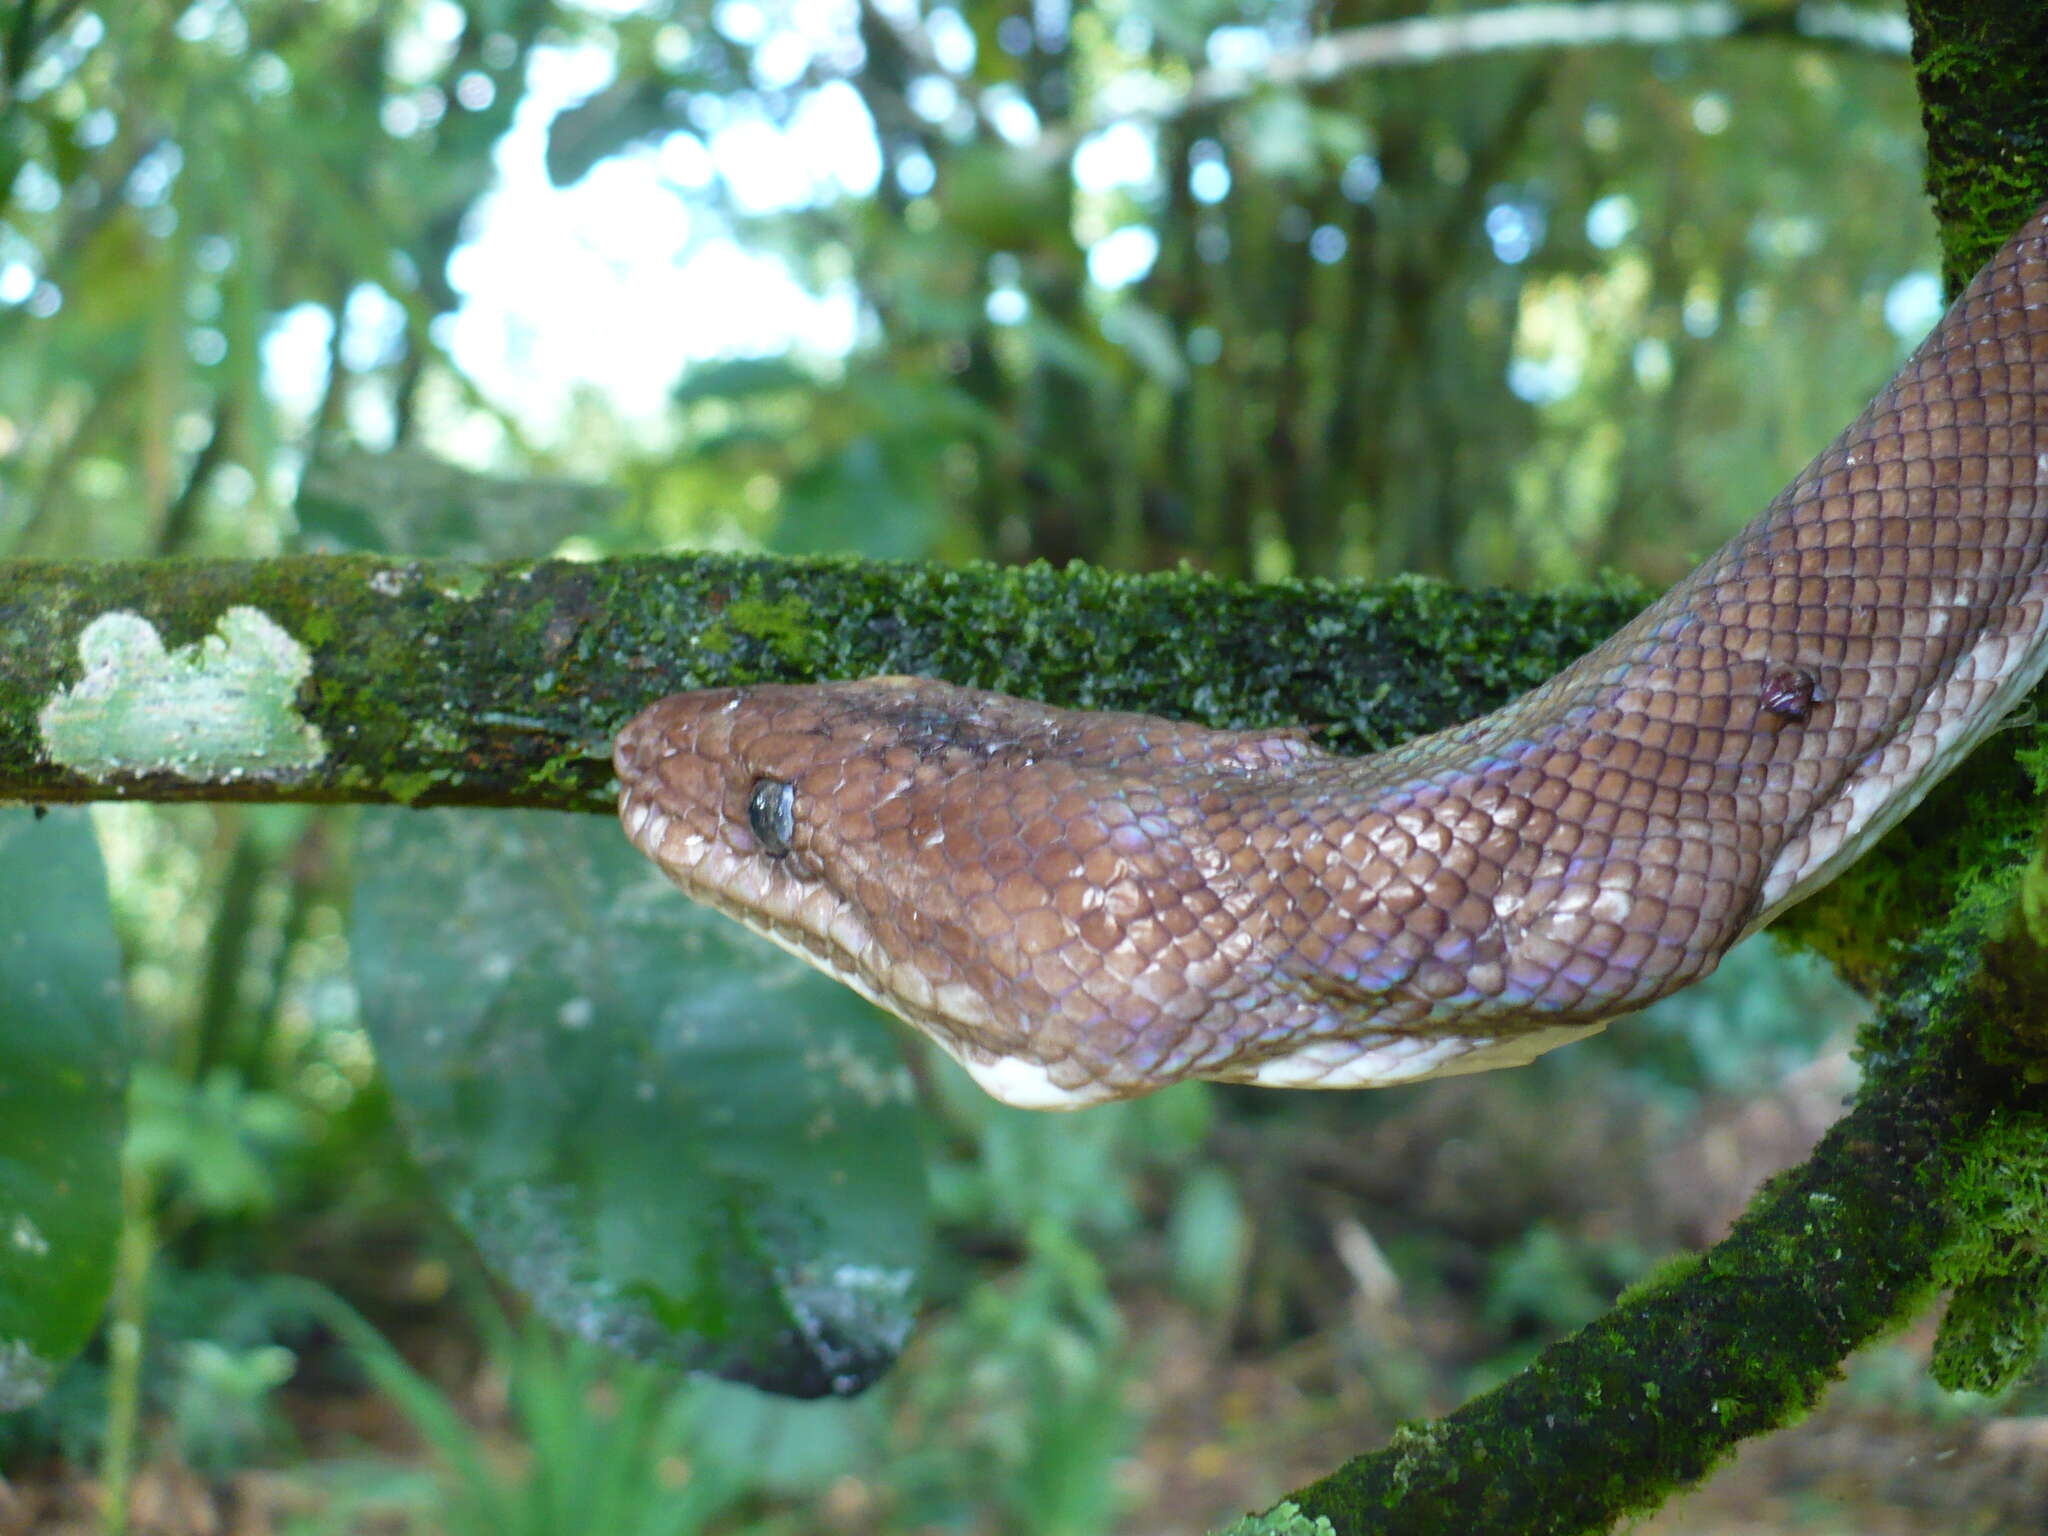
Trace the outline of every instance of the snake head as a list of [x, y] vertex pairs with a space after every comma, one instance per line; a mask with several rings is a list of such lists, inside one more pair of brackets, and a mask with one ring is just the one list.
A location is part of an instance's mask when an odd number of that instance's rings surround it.
[[1249, 939], [1204, 870], [1199, 787], [1159, 791], [1159, 767], [1192, 767], [1211, 775], [1248, 775], [1320, 754], [1300, 732], [1229, 733], [1130, 715], [1078, 712], [912, 677], [850, 683], [717, 689], [663, 698], [624, 728], [615, 751], [625, 831], [685, 893], [722, 910], [932, 1035], [997, 1098], [1034, 1108], [1067, 1107], [1145, 1092], [1228, 1058], [1231, 989], [1242, 984]]

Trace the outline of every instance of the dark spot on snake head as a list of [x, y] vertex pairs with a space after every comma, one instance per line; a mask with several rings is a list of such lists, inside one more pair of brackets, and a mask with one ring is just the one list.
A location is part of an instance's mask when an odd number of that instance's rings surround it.
[[791, 853], [790, 842], [794, 832], [794, 787], [787, 782], [765, 777], [756, 781], [748, 799], [747, 812], [750, 829], [770, 857], [780, 859]]
[[899, 740], [926, 761], [961, 752], [980, 759], [993, 759], [1017, 744], [1017, 730], [989, 721], [970, 709], [935, 707], [913, 707], [890, 717]]
[[1764, 677], [1761, 702], [1763, 710], [1779, 720], [1803, 722], [1809, 718], [1816, 696], [1816, 681], [1812, 673], [1800, 668], [1781, 667], [1771, 669]]

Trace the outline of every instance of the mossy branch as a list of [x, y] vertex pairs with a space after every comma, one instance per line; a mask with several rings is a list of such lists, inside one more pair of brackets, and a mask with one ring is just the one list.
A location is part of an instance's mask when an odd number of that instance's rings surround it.
[[[2025, 859], [2038, 813], [2039, 732], [1991, 744], [1921, 812], [1788, 924], [1887, 1001], [1864, 1041], [1865, 1078], [1854, 1106], [1805, 1164], [1770, 1183], [1724, 1242], [1660, 1275], [1503, 1386], [1435, 1423], [1405, 1428], [1387, 1446], [1288, 1496], [1303, 1516], [1324, 1519], [1335, 1532], [1573, 1533], [1599, 1531], [1698, 1479], [1742, 1439], [1792, 1421], [1814, 1403], [1852, 1350], [1908, 1320], [1941, 1285], [1957, 1289], [1935, 1360], [1942, 1381], [1996, 1389], [2037, 1358], [2048, 1321], [2048, 1268], [2036, 1253], [2048, 1220], [2048, 1097], [2043, 1091], [2048, 970], [2043, 964], [2048, 861]], [[1952, 293], [2048, 193], [2048, 13], [2034, 0], [1909, 0], [1947, 282]], [[1902, 963], [1904, 937], [1919, 941]]]
[[723, 684], [915, 673], [1084, 706], [1146, 709], [1222, 725], [1313, 723], [1337, 750], [1369, 750], [1484, 711], [1533, 684], [1617, 627], [1645, 600], [1642, 590], [1608, 587], [1535, 597], [1463, 592], [1420, 580], [1349, 589], [1308, 582], [1251, 586], [1189, 574], [1123, 577], [1090, 568], [958, 569], [857, 562], [704, 556], [486, 565], [317, 556], [266, 561], [0, 565], [0, 798], [46, 802], [123, 798], [405, 802], [609, 810], [611, 734], [637, 710], [668, 692]]
[[2048, 185], [2048, 7], [2035, 0], [1907, 0], [1914, 39], [1913, 60], [1928, 142], [1928, 181], [1940, 230], [1945, 288], [1957, 293], [1996, 248], [2041, 204]]
[[[1507, 1383], [1436, 1422], [1402, 1428], [1387, 1446], [1288, 1496], [1304, 1515], [1326, 1517], [1339, 1536], [1429, 1531], [1530, 1536], [1599, 1531], [1702, 1477], [1743, 1439], [1795, 1421], [1818, 1400], [1849, 1353], [1907, 1321], [1953, 1273], [1945, 1264], [1970, 1225], [2038, 1191], [2048, 1155], [2048, 1100], [2021, 1074], [1991, 1064], [1977, 1035], [1989, 1001], [2002, 991], [1981, 963], [1983, 931], [1955, 931], [1916, 959], [1864, 1043], [1865, 1080], [1852, 1113], [1835, 1125], [1806, 1163], [1770, 1182], [1723, 1242], [1673, 1265]], [[2039, 1222], [2038, 1203], [2013, 1218]]]

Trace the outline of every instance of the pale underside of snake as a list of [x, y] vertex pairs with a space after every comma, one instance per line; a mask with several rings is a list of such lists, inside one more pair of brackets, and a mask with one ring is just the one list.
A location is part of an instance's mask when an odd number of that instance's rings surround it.
[[1520, 1063], [1705, 975], [1733, 943], [1830, 878], [1919, 801], [2042, 677], [2048, 643], [2048, 208], [1994, 257], [1873, 403], [1746, 529], [1634, 621], [1556, 677], [1492, 715], [1368, 758], [1334, 757], [1297, 731], [1219, 732], [1151, 717], [1079, 712], [916, 678], [695, 691], [660, 700], [624, 728], [615, 753], [625, 831], [685, 892], [734, 916], [927, 1032], [1000, 1100], [1055, 1109], [1139, 1094], [1190, 1077], [1308, 1088], [1370, 1086]]

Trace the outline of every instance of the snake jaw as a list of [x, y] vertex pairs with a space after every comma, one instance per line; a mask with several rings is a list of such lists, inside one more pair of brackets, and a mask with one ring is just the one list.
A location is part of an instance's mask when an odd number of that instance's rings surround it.
[[830, 889], [821, 885], [798, 778], [778, 780], [790, 786], [782, 848], [765, 847], [755, 823], [756, 786], [777, 779], [772, 770], [751, 770], [752, 754], [733, 755], [732, 726], [744, 692], [727, 690], [666, 700], [631, 723], [618, 739], [613, 761], [621, 783], [619, 814], [628, 838], [685, 893], [738, 919], [748, 927], [844, 981], [861, 985], [860, 958], [874, 942], [858, 909], [834, 900]]
[[[772, 688], [713, 690], [661, 700], [621, 731], [615, 752], [622, 824], [630, 839], [685, 893], [718, 909], [920, 1028], [956, 1058], [992, 1096], [1027, 1108], [1069, 1108], [1126, 1094], [1069, 1063], [1060, 1071], [1032, 1049], [1030, 1021], [997, 1005], [963, 977], [895, 963], [905, 942], [962, 956], [991, 940], [1023, 942], [1040, 927], [1030, 916], [939, 885], [921, 898], [894, 871], [948, 857], [938, 825], [909, 789], [955, 778], [963, 756], [976, 766], [1019, 751], [1018, 735], [985, 720], [953, 725], [931, 697], [941, 686], [914, 679], [875, 679], [843, 691], [829, 710], [807, 708], [804, 690]], [[777, 781], [791, 784], [786, 853], [764, 848], [748, 812], [756, 784]], [[919, 743], [891, 754], [872, 754], [860, 725], [877, 708]], [[878, 933], [866, 914], [877, 907], [893, 914], [889, 933]], [[885, 842], [891, 857], [872, 857]]]
[[[1164, 762], [1237, 779], [1321, 758], [1301, 731], [1228, 733], [1146, 719], [1135, 742], [1122, 734], [1131, 717], [1087, 715], [923, 680], [891, 679], [818, 688], [726, 689], [674, 696], [649, 708], [620, 734], [615, 754], [623, 828], [675, 883], [930, 1034], [996, 1098], [1031, 1108], [1066, 1108], [1146, 1092], [1182, 1077], [1230, 1069], [1247, 1044], [1231, 1004], [1268, 983], [1256, 901], [1235, 892], [1214, 848], [1192, 833], [1194, 789], [1170, 806], [1152, 795], [1135, 769]], [[760, 783], [790, 783], [787, 853], [764, 849], [749, 812]]]

